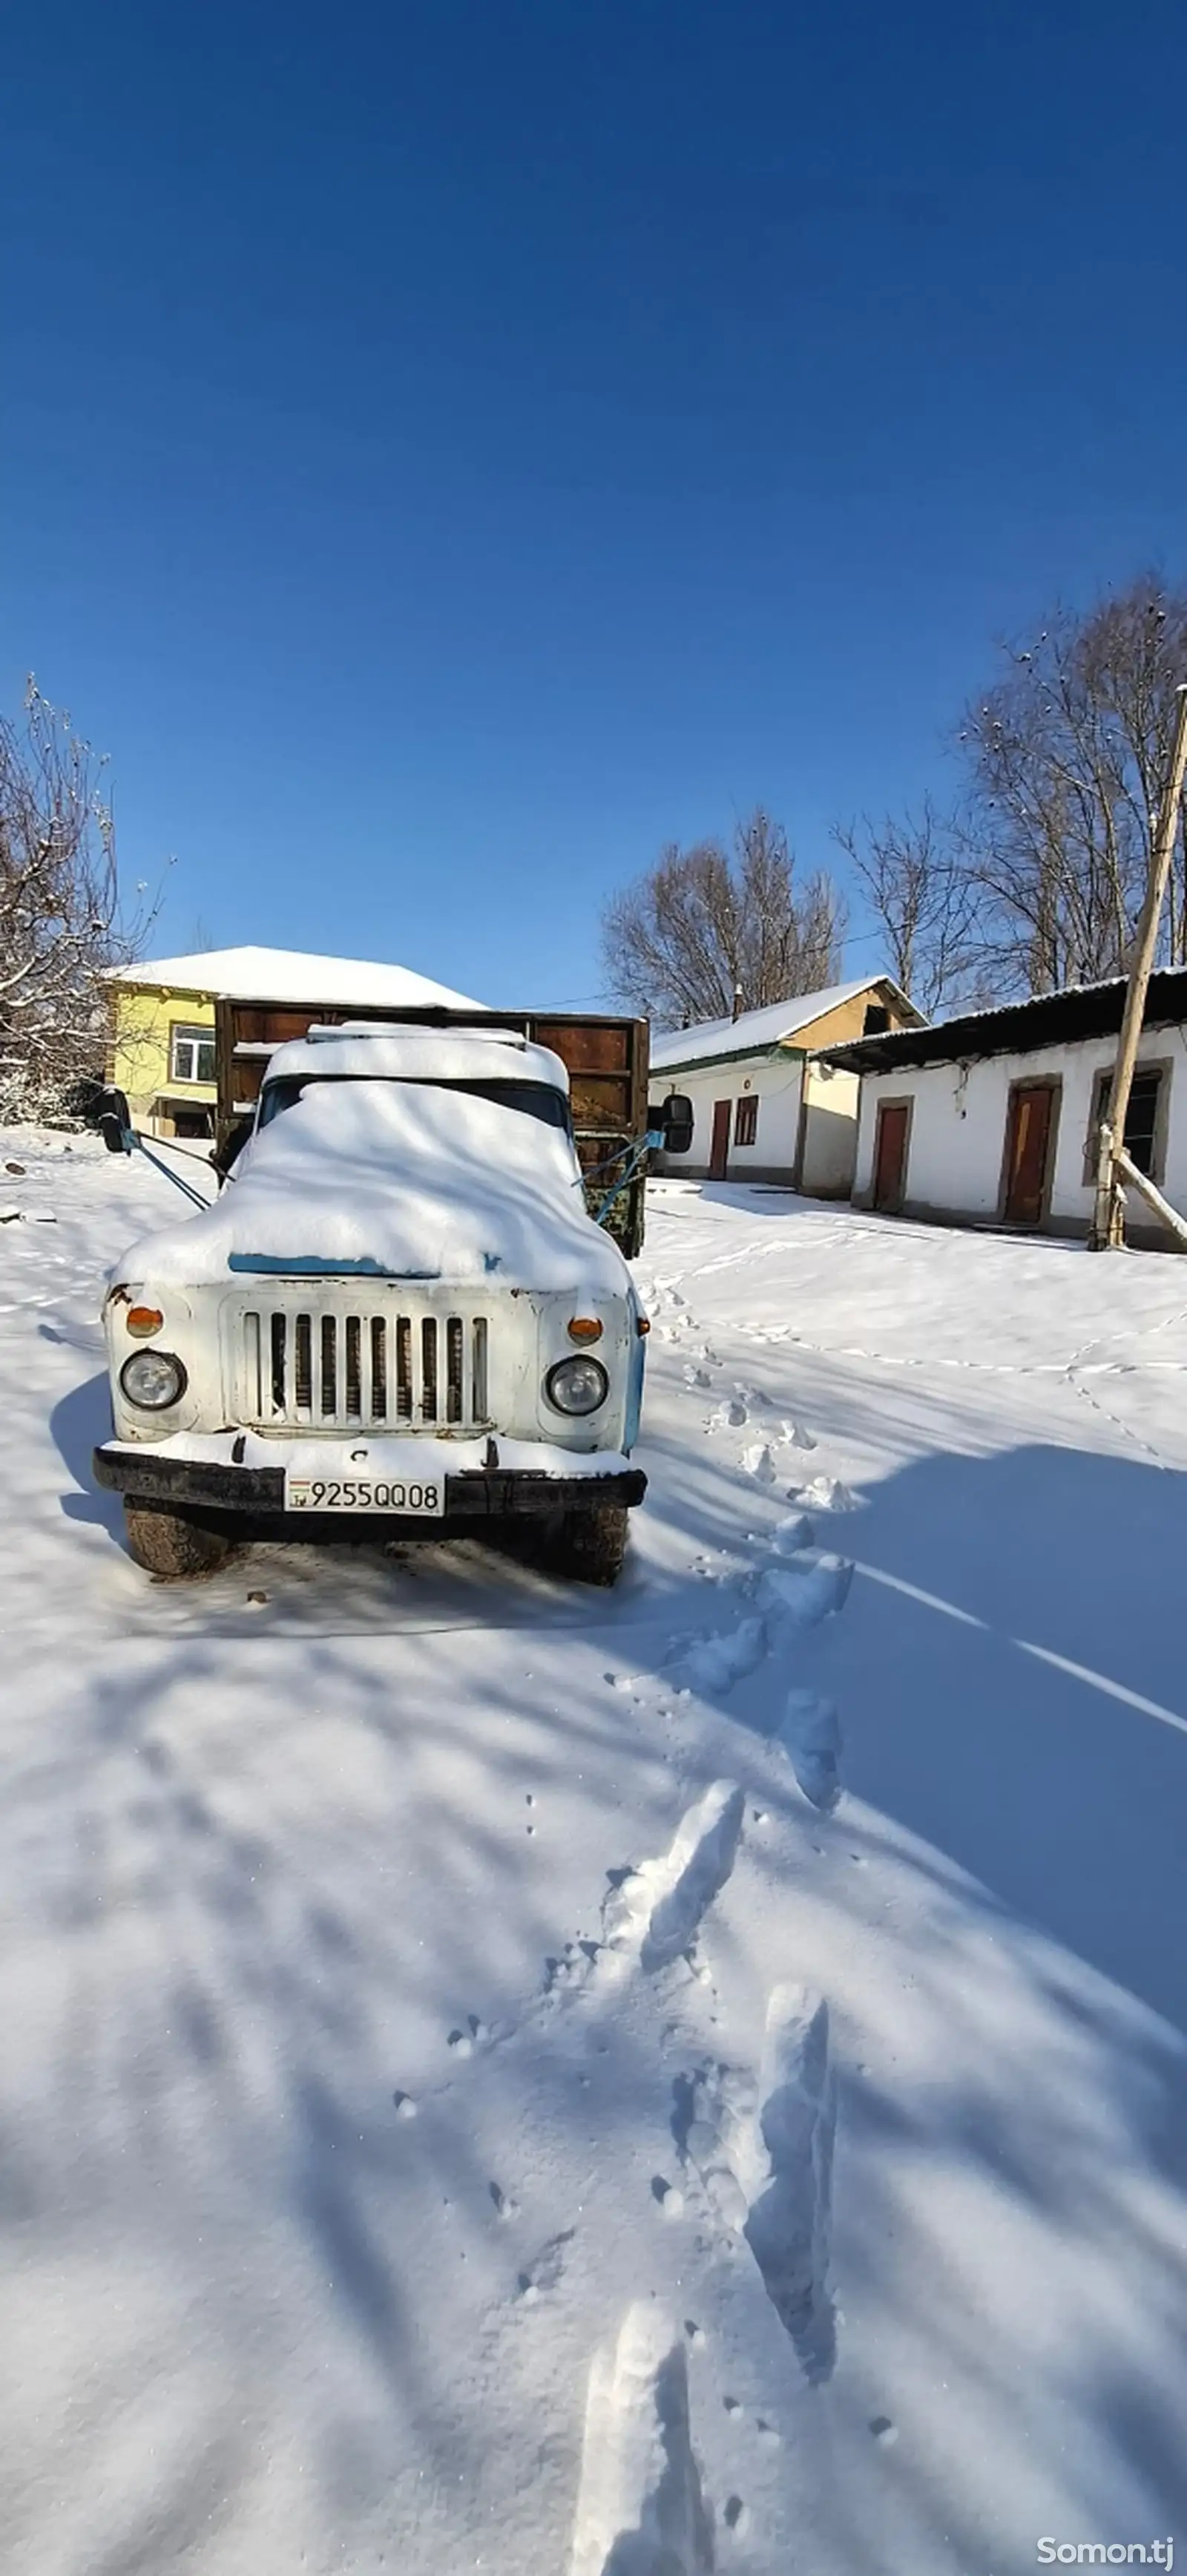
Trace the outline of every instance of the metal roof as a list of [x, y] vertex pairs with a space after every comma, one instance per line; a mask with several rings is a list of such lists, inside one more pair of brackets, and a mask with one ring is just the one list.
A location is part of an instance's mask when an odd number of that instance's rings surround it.
[[[1096, 984], [1071, 987], [1009, 1005], [964, 1014], [936, 1025], [851, 1041], [818, 1050], [821, 1059], [860, 1073], [892, 1072], [941, 1063], [964, 1062], [997, 1055], [1027, 1053], [1058, 1045], [1113, 1036], [1120, 1032], [1127, 979], [1120, 977]], [[1187, 1021], [1187, 968], [1157, 970], [1151, 977], [1142, 1025], [1152, 1028]]]

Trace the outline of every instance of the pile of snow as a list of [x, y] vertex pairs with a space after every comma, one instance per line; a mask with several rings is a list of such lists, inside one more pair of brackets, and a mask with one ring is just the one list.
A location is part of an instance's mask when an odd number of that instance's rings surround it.
[[253, 1139], [213, 1209], [132, 1244], [117, 1267], [124, 1279], [197, 1285], [225, 1280], [229, 1265], [303, 1268], [312, 1262], [461, 1284], [621, 1294], [630, 1276], [615, 1243], [587, 1217], [577, 1159], [567, 1135], [525, 1113], [430, 1084], [352, 1080], [313, 1084]]

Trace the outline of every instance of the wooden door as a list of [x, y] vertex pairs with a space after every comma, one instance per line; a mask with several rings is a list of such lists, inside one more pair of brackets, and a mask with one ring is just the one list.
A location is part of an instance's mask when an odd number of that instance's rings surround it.
[[712, 1130], [710, 1169], [710, 1179], [721, 1181], [727, 1177], [733, 1100], [725, 1099], [714, 1103]]
[[904, 1102], [886, 1102], [879, 1105], [876, 1135], [873, 1202], [875, 1209], [896, 1213], [901, 1207], [904, 1193], [909, 1116], [909, 1105]]
[[1006, 1222], [1023, 1227], [1038, 1227], [1042, 1217], [1056, 1092], [1053, 1084], [1033, 1084], [1013, 1090], [1008, 1113], [1003, 1215]]

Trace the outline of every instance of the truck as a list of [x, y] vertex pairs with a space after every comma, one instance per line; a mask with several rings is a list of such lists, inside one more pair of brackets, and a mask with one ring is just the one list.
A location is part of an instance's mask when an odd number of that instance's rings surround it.
[[[571, 1103], [578, 1079], [534, 1031], [450, 1013], [391, 1021], [357, 1017], [252, 1039], [238, 1016], [222, 1034], [230, 1074], [221, 1195], [201, 1212], [136, 1242], [113, 1269], [103, 1309], [114, 1429], [93, 1455], [97, 1483], [122, 1496], [131, 1557], [159, 1579], [211, 1573], [242, 1535], [319, 1539], [363, 1529], [383, 1538], [515, 1530], [536, 1559], [573, 1578], [612, 1584], [623, 1565], [630, 1509], [643, 1500], [647, 1479], [631, 1462], [639, 1428], [647, 1320], [620, 1241], [591, 1214]], [[105, 1121], [107, 1143], [129, 1148], [125, 1105]], [[689, 1106], [675, 1101], [664, 1115], [677, 1123]], [[616, 1154], [598, 1206], [613, 1194]]]
[[[588, 1180], [587, 1199], [593, 1214], [612, 1196], [606, 1222], [629, 1260], [637, 1256], [644, 1242], [645, 1172], [642, 1158], [628, 1170], [632, 1149], [648, 1125], [649, 1024], [645, 1018], [550, 1011], [497, 1011], [418, 1005], [398, 1011], [401, 1026], [512, 1030], [558, 1056], [568, 1071], [570, 1111], [575, 1148]], [[251, 1123], [266, 1070], [276, 1047], [304, 1037], [310, 1026], [381, 1024], [392, 1019], [391, 1009], [321, 1004], [297, 1007], [276, 998], [251, 1000], [223, 997], [216, 1001], [216, 1161], [224, 1164]]]

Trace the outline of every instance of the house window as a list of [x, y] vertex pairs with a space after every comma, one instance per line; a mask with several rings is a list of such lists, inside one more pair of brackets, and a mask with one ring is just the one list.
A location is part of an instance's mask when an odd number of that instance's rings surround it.
[[[1163, 1152], [1163, 1103], [1168, 1067], [1138, 1066], [1134, 1073], [1125, 1122], [1125, 1148], [1139, 1170], [1156, 1181], [1160, 1178]], [[1099, 1126], [1107, 1116], [1112, 1077], [1111, 1068], [1096, 1074], [1089, 1132], [1086, 1142], [1085, 1177], [1090, 1182], [1095, 1181]]]
[[890, 1015], [887, 1007], [871, 1004], [866, 1007], [863, 1025], [863, 1036], [869, 1036], [888, 1033], [890, 1024]]
[[751, 1094], [741, 1097], [735, 1104], [734, 1143], [736, 1147], [752, 1146], [756, 1141], [757, 1129], [758, 1101], [756, 1096]]
[[214, 1084], [216, 1078], [216, 1055], [214, 1032], [207, 1028], [174, 1024], [171, 1034], [170, 1078], [173, 1082]]

